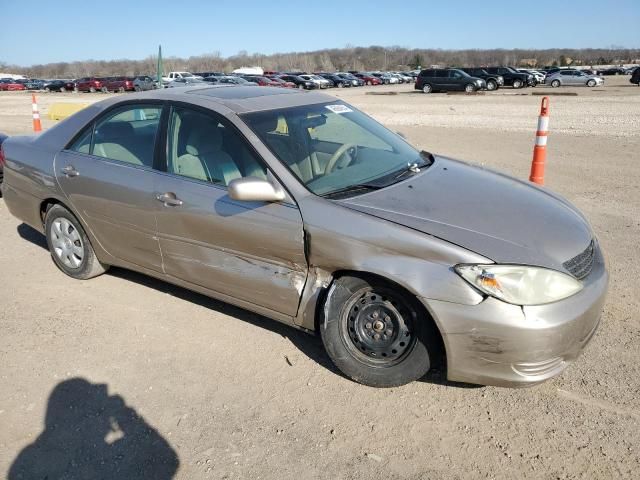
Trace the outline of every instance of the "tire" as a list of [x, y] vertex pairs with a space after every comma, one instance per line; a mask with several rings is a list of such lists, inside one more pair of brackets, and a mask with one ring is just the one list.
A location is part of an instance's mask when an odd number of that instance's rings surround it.
[[135, 86], [134, 89], [134, 91], [138, 92], [142, 91], [140, 86]]
[[75, 279], [89, 279], [102, 274], [107, 270], [108, 266], [101, 264], [97, 258], [88, 238], [83, 228], [75, 217], [64, 207], [60, 205], [54, 205], [47, 211], [45, 219], [45, 231], [47, 243], [52, 258], [57, 267], [66, 274]]
[[109, 93], [109, 91], [107, 87], [103, 87], [99, 90], [103, 93]]
[[303, 84], [299, 84], [298, 87], [300, 89], [304, 89], [304, 85]]
[[45, 87], [44, 91], [48, 93], [50, 93], [50, 91], [51, 91], [49, 87]]
[[337, 85], [338, 88], [343, 88], [344, 86], [345, 85], [341, 82], [340, 81]]
[[393, 387], [406, 384], [423, 377], [437, 360], [439, 334], [430, 318], [426, 317], [423, 309], [416, 298], [399, 288], [375, 279], [367, 279], [355, 277], [341, 277], [334, 282], [328, 293], [320, 328], [321, 338], [328, 355], [339, 370], [348, 377], [359, 383], [374, 387]]
[[90, 93], [95, 93], [96, 91], [95, 87], [90, 87], [89, 90]]
[[496, 81], [494, 80], [487, 80], [486, 85], [487, 83], [487, 89], [488, 91], [492, 91], [497, 90], [497, 88], [498, 86]]
[[553, 80], [550, 85], [552, 86], [550, 87], [556, 88], [560, 87], [561, 84], [559, 80], [555, 79], [557, 80]]
[[66, 93], [66, 91], [67, 91], [65, 87], [61, 87], [60, 90], [61, 93]]
[[431, 85], [427, 83], [428, 84], [424, 84], [422, 88], [422, 92], [426, 94], [432, 93], [433, 89]]
[[372, 83], [370, 80], [366, 82], [367, 86], [371, 86], [372, 84]]
[[125, 93], [125, 88], [123, 87], [119, 87], [118, 92], [119, 93]]
[[587, 84], [588, 87], [595, 87], [596, 85], [596, 81], [592, 79], [588, 81]]
[[523, 83], [521, 80], [517, 79], [516, 78], [513, 82], [513, 88], [518, 89], [523, 87]]
[[475, 86], [472, 84], [467, 84], [464, 89], [464, 90], [466, 93], [470, 93], [475, 92]]

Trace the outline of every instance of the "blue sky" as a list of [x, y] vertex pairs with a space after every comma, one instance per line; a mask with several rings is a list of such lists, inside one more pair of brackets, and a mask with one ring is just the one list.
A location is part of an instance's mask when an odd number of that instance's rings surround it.
[[320, 7], [319, 1], [267, 0], [192, 0], [167, 2], [142, 0], [120, 2], [65, 2], [32, 0], [25, 2], [7, 0], [2, 7], [0, 35], [0, 61], [25, 66], [39, 63], [93, 59], [144, 58], [156, 52], [158, 44], [163, 44], [163, 55], [185, 57], [218, 51], [225, 57], [242, 50], [265, 53], [303, 51], [350, 45], [366, 46], [373, 45], [452, 49], [473, 48], [542, 48], [565, 47], [571, 48], [620, 46], [634, 48], [640, 47], [640, 0], [595, 0], [540, 2], [491, 2], [391, 0], [325, 0]]

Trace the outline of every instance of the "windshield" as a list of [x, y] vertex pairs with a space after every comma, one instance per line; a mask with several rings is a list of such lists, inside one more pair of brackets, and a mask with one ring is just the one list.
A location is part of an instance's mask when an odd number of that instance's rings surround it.
[[279, 160], [312, 192], [318, 195], [328, 195], [357, 186], [373, 188], [381, 188], [401, 180], [406, 172], [417, 173], [418, 169], [431, 163], [430, 155], [421, 154], [402, 139], [372, 119], [347, 104], [338, 101], [334, 102], [243, 114], [242, 118]]
[[194, 76], [190, 73], [186, 72], [181, 72], [180, 75], [185, 78], [189, 78]]

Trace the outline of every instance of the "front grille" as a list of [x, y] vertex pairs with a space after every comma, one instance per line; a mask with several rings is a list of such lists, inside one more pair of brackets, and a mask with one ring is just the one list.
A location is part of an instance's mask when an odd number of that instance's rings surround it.
[[571, 259], [563, 263], [563, 266], [576, 278], [580, 280], [588, 276], [592, 269], [595, 255], [595, 247], [593, 239], [587, 248], [582, 252]]

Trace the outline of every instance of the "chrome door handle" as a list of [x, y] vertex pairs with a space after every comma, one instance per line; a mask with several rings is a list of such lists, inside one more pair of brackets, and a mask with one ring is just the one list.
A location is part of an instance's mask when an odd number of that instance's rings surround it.
[[166, 206], [181, 206], [183, 203], [183, 201], [177, 198], [174, 193], [170, 192], [165, 193], [157, 195], [156, 199], [161, 202]]
[[75, 168], [74, 166], [70, 165], [68, 165], [62, 169], [62, 173], [68, 177], [74, 177], [79, 175], [79, 173]]

